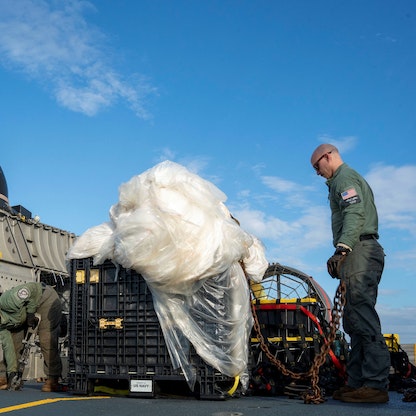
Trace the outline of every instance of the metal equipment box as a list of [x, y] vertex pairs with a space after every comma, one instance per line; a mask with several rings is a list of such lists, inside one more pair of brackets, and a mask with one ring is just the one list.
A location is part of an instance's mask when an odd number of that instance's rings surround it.
[[26, 219], [30, 219], [32, 218], [32, 214], [31, 211], [30, 211], [21, 205], [14, 205], [16, 206], [12, 206], [12, 210], [21, 215]]

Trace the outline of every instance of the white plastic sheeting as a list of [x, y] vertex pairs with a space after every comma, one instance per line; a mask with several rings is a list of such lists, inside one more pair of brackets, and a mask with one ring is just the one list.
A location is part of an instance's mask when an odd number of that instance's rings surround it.
[[225, 205], [226, 197], [217, 187], [180, 165], [166, 160], [120, 186], [118, 203], [110, 208], [110, 221], [89, 229], [75, 241], [67, 255], [67, 259], [93, 257], [95, 265], [109, 259], [125, 268], [134, 270], [143, 276], [152, 292], [154, 305], [169, 351], [174, 368], [182, 368], [189, 385], [193, 389], [195, 381], [195, 370], [189, 360], [189, 342], [193, 345], [198, 355], [207, 363], [226, 375], [233, 377], [239, 376], [247, 381], [247, 368], [249, 337], [252, 326], [252, 321], [248, 283], [239, 261], [244, 261], [246, 274], [252, 281], [260, 282], [268, 266], [263, 246], [257, 238], [244, 231], [233, 218]]

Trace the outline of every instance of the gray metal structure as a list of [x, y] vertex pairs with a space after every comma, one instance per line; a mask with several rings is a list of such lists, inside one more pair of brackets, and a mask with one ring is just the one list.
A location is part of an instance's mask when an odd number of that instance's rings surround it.
[[[29, 282], [43, 282], [54, 287], [61, 299], [64, 314], [69, 315], [69, 292], [70, 288], [69, 273], [66, 264], [66, 254], [76, 238], [75, 234], [40, 222], [38, 217], [32, 218], [31, 212], [20, 205], [9, 206], [7, 183], [3, 172], [0, 166], [0, 293], [15, 286]], [[43, 368], [43, 360], [38, 347], [32, 347], [30, 358], [24, 374], [24, 379], [34, 379], [44, 377]], [[60, 345], [63, 360], [64, 370], [67, 366], [67, 339], [63, 338]]]
[[69, 277], [65, 262], [65, 256], [75, 238], [74, 234], [39, 222], [31, 218], [27, 218], [20, 213], [0, 208], [0, 284], [2, 292], [25, 282], [54, 281], [63, 284]]
[[[26, 217], [12, 208], [4, 207], [0, 209], [0, 288], [1, 292], [23, 283], [30, 282], [44, 282], [54, 287], [61, 299], [64, 313], [69, 317], [69, 293], [70, 287], [69, 274], [66, 267], [65, 258], [67, 252], [75, 238], [75, 234], [42, 223], [30, 217]], [[31, 350], [30, 356], [24, 374], [24, 380], [39, 379], [44, 378], [43, 359], [39, 347], [34, 346]], [[67, 370], [67, 339], [63, 338], [60, 343], [60, 347], [64, 370]], [[64, 379], [67, 374], [63, 374]]]

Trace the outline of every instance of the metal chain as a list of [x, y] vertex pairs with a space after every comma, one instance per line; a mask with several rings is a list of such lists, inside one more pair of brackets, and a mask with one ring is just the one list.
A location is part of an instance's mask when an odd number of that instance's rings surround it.
[[270, 361], [283, 375], [288, 376], [295, 380], [304, 379], [310, 377], [311, 381], [311, 390], [303, 394], [304, 403], [309, 404], [319, 404], [324, 402], [320, 389], [318, 385], [319, 381], [319, 369], [325, 361], [328, 353], [335, 339], [336, 334], [339, 329], [345, 303], [345, 295], [346, 289], [345, 284], [341, 281], [336, 291], [334, 299], [334, 304], [331, 313], [330, 331], [327, 339], [324, 338], [324, 342], [320, 349], [320, 353], [315, 356], [313, 363], [309, 371], [301, 373], [296, 373], [290, 370], [278, 359], [270, 351], [267, 343], [261, 331], [260, 323], [259, 323], [256, 311], [255, 303], [251, 301], [251, 306], [254, 322], [254, 328], [260, 343], [260, 347]]

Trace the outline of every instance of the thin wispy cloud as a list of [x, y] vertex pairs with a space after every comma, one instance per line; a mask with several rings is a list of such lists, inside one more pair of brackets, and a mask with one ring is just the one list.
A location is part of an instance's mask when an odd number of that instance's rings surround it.
[[285, 193], [290, 192], [296, 189], [296, 183], [288, 180], [277, 177], [269, 176], [263, 176], [261, 179], [262, 181], [266, 186], [279, 193]]
[[400, 334], [400, 338], [409, 339], [414, 339], [414, 335], [416, 332], [416, 322], [414, 319], [416, 312], [416, 308], [414, 307], [393, 308], [390, 306], [380, 303], [378, 304], [377, 309], [379, 313], [382, 318], [382, 328], [384, 333], [393, 333]]
[[[182, 158], [177, 162], [187, 167], [188, 170], [193, 173], [199, 175], [203, 176], [201, 177], [207, 177], [204, 173], [205, 170], [209, 163], [209, 159], [205, 156], [199, 156], [195, 157], [188, 157]], [[211, 175], [209, 180], [213, 181], [211, 182], [217, 182], [211, 179], [215, 177]]]
[[366, 179], [371, 183], [377, 203], [380, 220], [385, 227], [395, 229], [406, 230], [414, 235], [416, 234], [416, 212], [414, 208], [416, 205], [416, 183], [414, 179], [416, 176], [416, 165], [397, 166], [377, 165], [366, 175]]
[[257, 209], [250, 208], [249, 204], [241, 205], [231, 205], [231, 210], [233, 214], [240, 222], [244, 229], [261, 239], [266, 247], [269, 261], [275, 261], [279, 259], [296, 267], [308, 269], [312, 267], [305, 264], [305, 255], [328, 245], [331, 240], [330, 228], [327, 216], [327, 209], [323, 206], [314, 206], [308, 207], [301, 211], [288, 215], [284, 212], [280, 212], [274, 216]]
[[353, 136], [346, 136], [338, 138], [334, 138], [330, 135], [326, 134], [321, 134], [318, 138], [320, 142], [325, 143], [330, 143], [337, 147], [341, 154], [346, 153], [356, 147], [357, 141], [357, 137]]
[[[308, 194], [314, 187], [304, 185], [278, 177], [270, 176], [262, 176], [260, 179], [263, 185], [270, 189], [276, 195], [278, 195], [280, 206], [282, 208], [290, 209], [292, 212], [295, 207], [302, 210], [302, 207], [308, 206]], [[271, 199], [270, 195], [268, 199]]]
[[170, 160], [174, 161], [176, 157], [176, 152], [168, 147], [164, 147], [160, 152], [160, 154], [156, 159], [156, 163], [162, 162], [166, 160]]
[[146, 119], [151, 118], [146, 108], [146, 98], [156, 93], [156, 89], [141, 74], [132, 74], [127, 77], [118, 72], [113, 64], [115, 53], [104, 33], [86, 21], [83, 14], [95, 12], [94, 6], [86, 1], [63, 1], [19, 0], [18, 7], [14, 0], [3, 0], [0, 4], [0, 62], [6, 69], [24, 74], [32, 81], [36, 82], [48, 91], [60, 105], [72, 111], [82, 113], [88, 116], [94, 116], [102, 110], [123, 101], [139, 117]]
[[210, 175], [208, 179], [204, 173], [204, 172], [209, 163], [209, 158], [205, 156], [180, 156], [179, 158], [177, 152], [167, 146], [160, 150], [160, 155], [156, 158], [156, 162], [159, 163], [168, 160], [172, 161], [184, 166], [191, 172], [195, 174], [200, 175], [206, 179], [215, 182], [219, 182], [218, 176]]

